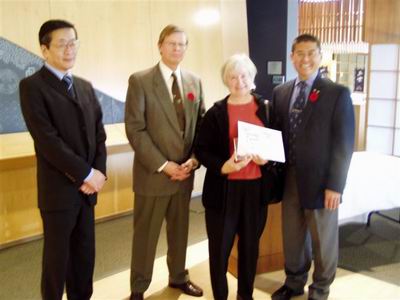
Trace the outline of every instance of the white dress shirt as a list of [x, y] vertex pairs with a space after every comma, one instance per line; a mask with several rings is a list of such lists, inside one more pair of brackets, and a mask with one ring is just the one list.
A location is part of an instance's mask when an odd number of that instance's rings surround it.
[[161, 61], [159, 63], [160, 70], [163, 78], [166, 84], [168, 92], [170, 96], [171, 102], [173, 101], [172, 88], [173, 80], [172, 73], [175, 73], [177, 80], [178, 85], [181, 95], [182, 99], [184, 97], [183, 94], [183, 86], [182, 81], [181, 70], [179, 64], [175, 71], [172, 70], [166, 65]]

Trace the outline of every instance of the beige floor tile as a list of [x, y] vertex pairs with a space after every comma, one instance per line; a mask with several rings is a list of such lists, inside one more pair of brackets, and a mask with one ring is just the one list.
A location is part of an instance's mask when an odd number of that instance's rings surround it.
[[[393, 285], [367, 276], [347, 271], [342, 269], [338, 269], [337, 277], [331, 288], [330, 300], [400, 300], [400, 286]], [[191, 280], [200, 286], [204, 289], [204, 293], [203, 297], [197, 299], [213, 299], [210, 283], [208, 263], [208, 254], [207, 241], [203, 241], [188, 248], [187, 266], [190, 272]], [[175, 289], [167, 288], [168, 278], [168, 274], [165, 256], [156, 259], [154, 267], [153, 280], [149, 288], [145, 294], [146, 299], [155, 300], [181, 300], [196, 299], [181, 293]], [[125, 271], [95, 282], [94, 289], [93, 300], [124, 300], [129, 298], [129, 270]], [[269, 273], [258, 275], [255, 282], [254, 299], [270, 299], [270, 296], [274, 290], [280, 287], [284, 279], [284, 271], [277, 271]], [[228, 274], [229, 291], [230, 289], [229, 299], [235, 299], [237, 282], [234, 277]], [[293, 298], [297, 300], [307, 299], [307, 293], [301, 297]]]

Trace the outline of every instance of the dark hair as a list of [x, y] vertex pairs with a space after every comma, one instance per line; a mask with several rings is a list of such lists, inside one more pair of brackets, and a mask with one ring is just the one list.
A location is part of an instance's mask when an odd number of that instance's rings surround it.
[[295, 38], [292, 44], [291, 52], [293, 53], [297, 44], [304, 42], [312, 42], [316, 43], [319, 50], [321, 51], [321, 45], [320, 41], [316, 36], [309, 34], [302, 34]]
[[165, 39], [165, 38], [174, 33], [184, 33], [186, 37], [186, 43], [187, 45], [188, 41], [186, 34], [183, 29], [175, 25], [171, 24], [169, 24], [162, 30], [159, 36], [158, 45], [158, 46], [162, 46], [161, 45]]
[[51, 41], [51, 33], [56, 30], [64, 28], [71, 28], [73, 29], [75, 33], [76, 39], [78, 38], [76, 29], [75, 28], [73, 24], [67, 21], [58, 19], [53, 19], [55, 20], [49, 20], [42, 24], [42, 25], [39, 31], [39, 41], [40, 45], [44, 45], [48, 48]]

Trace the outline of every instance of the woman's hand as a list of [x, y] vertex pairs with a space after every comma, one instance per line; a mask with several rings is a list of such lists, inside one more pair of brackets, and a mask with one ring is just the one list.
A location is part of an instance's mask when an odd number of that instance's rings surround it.
[[264, 165], [269, 161], [262, 158], [258, 155], [251, 155], [252, 161], [258, 165]]
[[252, 159], [252, 157], [250, 156], [244, 158], [244, 159], [237, 161], [235, 161], [234, 153], [224, 164], [221, 169], [221, 173], [223, 174], [227, 174], [239, 171], [243, 168], [248, 165], [248, 164]]

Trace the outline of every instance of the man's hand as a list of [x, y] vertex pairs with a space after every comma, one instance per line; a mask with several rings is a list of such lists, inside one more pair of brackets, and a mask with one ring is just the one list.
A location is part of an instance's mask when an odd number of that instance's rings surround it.
[[80, 190], [81, 192], [88, 195], [94, 194], [96, 192], [95, 189], [94, 189], [87, 183], [85, 182], [81, 185]]
[[168, 161], [167, 165], [164, 167], [163, 172], [167, 174], [170, 178], [172, 180], [182, 181], [186, 179], [190, 176], [190, 171], [188, 171], [183, 167], [172, 161]]
[[325, 192], [325, 199], [324, 203], [325, 209], [332, 210], [336, 210], [339, 206], [340, 202], [341, 194], [332, 190], [326, 189]]
[[224, 164], [221, 169], [221, 173], [224, 174], [228, 174], [234, 172], [236, 172], [247, 166], [250, 161], [252, 160], [251, 156], [250, 156], [238, 161], [235, 161], [234, 153]]
[[190, 158], [185, 162], [180, 165], [188, 172], [190, 173], [193, 170], [197, 168], [199, 164], [197, 160], [194, 158]]
[[84, 182], [80, 188], [81, 191], [86, 194], [92, 194], [101, 190], [104, 185], [106, 178], [104, 174], [100, 171], [96, 169], [93, 169], [93, 174], [91, 178], [88, 181]]

